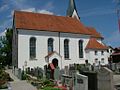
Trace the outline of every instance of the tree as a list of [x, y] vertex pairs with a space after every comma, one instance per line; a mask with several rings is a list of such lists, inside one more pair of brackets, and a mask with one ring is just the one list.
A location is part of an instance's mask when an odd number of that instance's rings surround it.
[[7, 39], [2, 40], [3, 47], [0, 49], [0, 59], [2, 64], [5, 65], [11, 65], [12, 63], [12, 40], [13, 30], [9, 28], [8, 28], [5, 34], [5, 38]]

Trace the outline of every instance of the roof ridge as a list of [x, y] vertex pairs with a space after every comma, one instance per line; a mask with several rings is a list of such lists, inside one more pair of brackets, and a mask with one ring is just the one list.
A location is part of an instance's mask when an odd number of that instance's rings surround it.
[[61, 16], [53, 14], [54, 15], [41, 13], [35, 12], [30, 12], [24, 11], [14, 10], [14, 15], [17, 11], [17, 13], [24, 13], [28, 14], [26, 13], [31, 14], [37, 14], [41, 15], [50, 16], [60, 17], [73, 19], [77, 21], [79, 20], [74, 19], [74, 18], [66, 16]]

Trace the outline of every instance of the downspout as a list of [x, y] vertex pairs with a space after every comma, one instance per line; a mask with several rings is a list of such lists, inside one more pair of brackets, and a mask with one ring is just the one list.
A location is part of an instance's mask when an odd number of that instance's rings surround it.
[[60, 32], [58, 32], [59, 44], [59, 56], [60, 54]]
[[[61, 55], [60, 52], [60, 48], [61, 50], [60, 45], [60, 32], [58, 32], [59, 44], [59, 55]], [[61, 59], [61, 63], [60, 61], [61, 65], [61, 70], [62, 68], [62, 56]]]

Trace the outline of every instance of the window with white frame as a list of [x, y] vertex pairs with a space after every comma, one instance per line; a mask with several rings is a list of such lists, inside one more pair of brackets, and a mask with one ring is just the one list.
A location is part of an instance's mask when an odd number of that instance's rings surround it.
[[70, 40], [66, 39], [64, 41], [64, 58], [69, 59], [69, 41]]
[[101, 51], [101, 55], [104, 55], [104, 51]]
[[83, 58], [83, 40], [79, 40], [79, 58]]
[[98, 55], [98, 51], [95, 51], [95, 55]]
[[101, 63], [104, 63], [104, 58], [101, 58]]
[[51, 38], [49, 38], [48, 41], [48, 53], [54, 52], [53, 51], [53, 41], [55, 41]]
[[29, 45], [30, 49], [30, 59], [35, 59], [36, 57], [36, 38], [34, 37], [32, 37], [31, 36]]
[[95, 62], [96, 63], [98, 63], [98, 59], [96, 57]]

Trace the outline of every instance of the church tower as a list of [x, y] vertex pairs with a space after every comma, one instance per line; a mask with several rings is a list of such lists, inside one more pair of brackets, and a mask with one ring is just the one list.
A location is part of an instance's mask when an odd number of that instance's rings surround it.
[[80, 20], [80, 18], [77, 12], [76, 5], [75, 6], [75, 1], [73, 0], [69, 0], [69, 5], [67, 11], [67, 16], [70, 17], [74, 18], [78, 20]]

